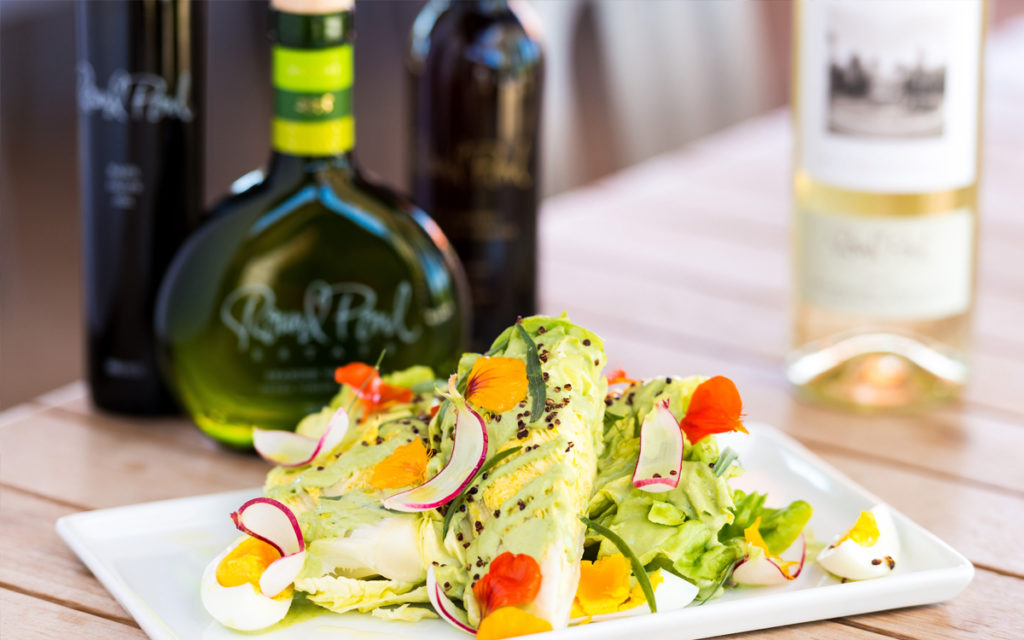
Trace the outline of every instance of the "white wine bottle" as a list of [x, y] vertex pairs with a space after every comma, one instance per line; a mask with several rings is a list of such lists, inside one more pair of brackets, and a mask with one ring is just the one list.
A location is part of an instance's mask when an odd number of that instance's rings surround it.
[[923, 0], [858, 1], [798, 0], [794, 6], [794, 242], [795, 282], [793, 345], [787, 364], [787, 378], [801, 395], [827, 404], [867, 410], [915, 409], [956, 397], [966, 381], [968, 347], [975, 278], [981, 106], [981, 77], [986, 3], [982, 0], [939, 2]]

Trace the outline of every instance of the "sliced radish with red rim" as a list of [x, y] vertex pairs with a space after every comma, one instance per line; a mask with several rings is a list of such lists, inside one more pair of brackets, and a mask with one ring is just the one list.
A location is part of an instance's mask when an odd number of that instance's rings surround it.
[[754, 558], [749, 555], [738, 563], [732, 574], [732, 579], [739, 584], [754, 586], [772, 586], [784, 584], [797, 578], [802, 571], [806, 558], [806, 542], [802, 533], [797, 541], [779, 557], [771, 557], [761, 554]]
[[430, 602], [439, 616], [454, 627], [471, 635], [475, 635], [476, 629], [469, 625], [464, 615], [447, 596], [441, 588], [436, 579], [434, 567], [430, 566], [427, 571], [426, 585]]
[[395, 494], [384, 499], [383, 504], [386, 508], [397, 511], [410, 512], [425, 511], [436, 508], [453, 500], [471, 480], [486, 458], [488, 443], [486, 424], [480, 415], [468, 406], [463, 398], [457, 395], [454, 386], [454, 375], [449, 382], [451, 394], [450, 400], [457, 409], [451, 458], [442, 470], [435, 476], [420, 486]]
[[349, 424], [348, 415], [344, 408], [339, 408], [330, 420], [320, 437], [316, 439], [300, 435], [289, 431], [254, 429], [253, 434], [254, 447], [261, 457], [282, 466], [293, 467], [308, 465], [323, 453], [329, 452], [341, 443], [347, 431]]
[[230, 515], [239, 530], [274, 547], [283, 556], [273, 562], [264, 570], [259, 579], [260, 591], [268, 597], [273, 597], [292, 584], [303, 567], [305, 555], [305, 543], [296, 516], [285, 504], [271, 498], [259, 497], [248, 501]]
[[667, 492], [677, 487], [681, 470], [684, 447], [684, 439], [678, 422], [668, 407], [669, 403], [667, 399], [656, 404], [644, 419], [641, 428], [639, 454], [632, 481], [635, 487], [647, 492]]

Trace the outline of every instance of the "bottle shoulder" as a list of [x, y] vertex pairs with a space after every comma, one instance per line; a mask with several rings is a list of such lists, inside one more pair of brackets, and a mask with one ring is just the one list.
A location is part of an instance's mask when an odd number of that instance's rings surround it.
[[441, 9], [428, 5], [418, 17], [411, 34], [409, 57], [410, 68], [415, 72], [424, 65], [438, 62], [450, 64], [453, 59], [501, 71], [516, 71], [543, 64], [543, 49], [539, 31], [530, 19], [522, 19], [513, 8], [507, 7], [502, 11], [494, 13], [481, 13], [453, 5]]

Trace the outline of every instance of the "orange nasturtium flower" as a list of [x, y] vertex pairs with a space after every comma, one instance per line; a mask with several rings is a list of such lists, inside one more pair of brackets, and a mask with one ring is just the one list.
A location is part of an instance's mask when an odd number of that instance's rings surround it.
[[606, 375], [608, 384], [611, 385], [622, 383], [627, 383], [631, 385], [639, 383], [638, 381], [629, 377], [624, 369], [619, 368], [612, 371]]
[[535, 599], [539, 591], [541, 582], [541, 574], [539, 565], [533, 557], [527, 554], [514, 554], [510, 552], [504, 552], [496, 557], [490, 564], [488, 573], [474, 583], [472, 589], [482, 613], [485, 617], [501, 608], [530, 603]]
[[369, 483], [374, 487], [381, 489], [396, 489], [420, 484], [424, 480], [428, 458], [426, 450], [420, 439], [416, 438], [411, 442], [398, 447], [392, 454], [374, 465]]
[[546, 620], [515, 607], [510, 606], [497, 609], [482, 619], [476, 633], [477, 640], [499, 640], [548, 631], [553, 629], [552, 625]]
[[521, 359], [502, 357], [480, 357], [474, 363], [467, 381], [465, 397], [477, 405], [496, 413], [504, 413], [526, 398], [528, 390], [528, 382], [525, 363]]
[[687, 412], [680, 425], [689, 442], [695, 444], [708, 435], [733, 431], [748, 432], [741, 422], [742, 414], [742, 405], [740, 396], [733, 382], [726, 377], [716, 376], [700, 384], [693, 393]]
[[365, 413], [369, 414], [379, 410], [391, 404], [411, 402], [413, 396], [412, 389], [391, 385], [384, 383], [375, 367], [359, 362], [353, 362], [347, 365], [337, 368], [335, 372], [335, 381], [339, 384], [345, 384], [351, 387], [356, 394], [364, 408]]

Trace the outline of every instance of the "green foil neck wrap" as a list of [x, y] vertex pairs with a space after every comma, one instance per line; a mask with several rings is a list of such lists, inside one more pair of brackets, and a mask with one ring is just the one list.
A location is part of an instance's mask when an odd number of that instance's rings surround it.
[[348, 12], [318, 15], [304, 15], [275, 12], [275, 42], [272, 52], [272, 75], [274, 90], [274, 116], [272, 124], [272, 144], [275, 151], [290, 155], [318, 157], [340, 155], [354, 148], [355, 135], [352, 105], [353, 65], [352, 30], [352, 14]]

